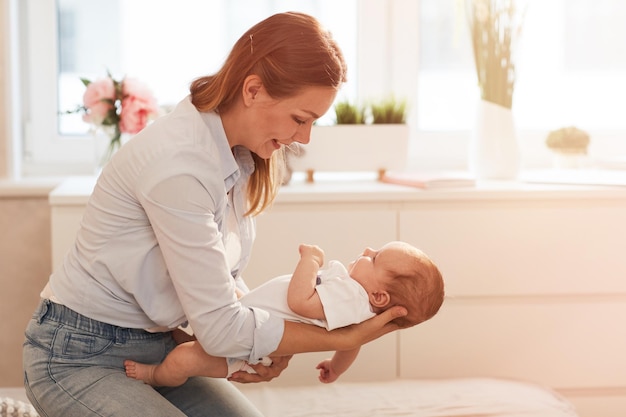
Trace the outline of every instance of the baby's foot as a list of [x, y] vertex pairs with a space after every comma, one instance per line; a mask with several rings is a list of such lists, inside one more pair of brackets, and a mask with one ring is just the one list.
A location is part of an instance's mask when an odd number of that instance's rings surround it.
[[155, 385], [153, 375], [154, 377], [154, 371], [157, 365], [145, 364], [138, 363], [134, 361], [130, 360], [126, 360], [124, 363], [126, 375], [131, 378], [144, 381], [144, 383], [151, 385]]

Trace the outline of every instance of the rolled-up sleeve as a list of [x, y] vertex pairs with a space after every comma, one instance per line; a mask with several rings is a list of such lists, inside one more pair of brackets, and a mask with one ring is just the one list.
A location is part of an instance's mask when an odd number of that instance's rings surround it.
[[256, 363], [263, 358], [276, 350], [284, 332], [284, 320], [272, 316], [265, 310], [255, 308], [251, 308], [255, 316], [254, 342], [252, 350], [248, 359], [249, 363]]

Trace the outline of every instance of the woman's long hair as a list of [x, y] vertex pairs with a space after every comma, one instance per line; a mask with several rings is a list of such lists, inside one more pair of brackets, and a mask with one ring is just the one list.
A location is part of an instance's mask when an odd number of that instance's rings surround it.
[[[305, 87], [314, 86], [339, 88], [346, 79], [347, 68], [341, 51], [329, 32], [325, 30], [314, 17], [296, 12], [286, 12], [273, 15], [250, 28], [235, 44], [221, 69], [213, 75], [202, 77], [193, 81], [190, 88], [192, 102], [199, 111], [226, 111], [235, 103], [241, 93], [245, 78], [253, 73], [261, 78], [264, 87], [270, 96], [277, 99], [291, 97], [297, 94]], [[284, 166], [284, 150], [274, 153], [270, 159], [264, 160], [253, 153], [255, 169], [248, 184], [248, 214], [256, 215], [261, 212], [273, 202], [281, 183]]]

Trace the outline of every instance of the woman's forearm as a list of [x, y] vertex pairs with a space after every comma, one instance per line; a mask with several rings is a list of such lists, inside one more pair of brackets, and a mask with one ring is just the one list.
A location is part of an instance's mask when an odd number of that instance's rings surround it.
[[[341, 336], [337, 330], [344, 330], [340, 329], [329, 331], [324, 328], [318, 326], [296, 322], [286, 321], [283, 336], [276, 350], [272, 355], [288, 355], [307, 352], [313, 352], [351, 349], [359, 345], [353, 345], [354, 341], [349, 337]], [[338, 348], [339, 345], [344, 345], [343, 349]]]
[[275, 352], [270, 355], [280, 356], [308, 352], [348, 350], [354, 349], [381, 336], [399, 328], [396, 324], [389, 322], [394, 319], [406, 315], [405, 307], [396, 306], [385, 311], [372, 318], [361, 323], [329, 331], [323, 328], [307, 324], [286, 321], [283, 336]]

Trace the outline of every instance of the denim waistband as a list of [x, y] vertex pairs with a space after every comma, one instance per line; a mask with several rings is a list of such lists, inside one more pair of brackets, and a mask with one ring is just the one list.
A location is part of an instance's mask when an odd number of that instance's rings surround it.
[[59, 323], [80, 330], [104, 337], [118, 340], [123, 340], [136, 339], [141, 340], [159, 338], [163, 336], [163, 333], [152, 333], [142, 329], [126, 328], [110, 324], [89, 318], [63, 305], [55, 303], [47, 299], [42, 299], [35, 313], [34, 319], [40, 323], [47, 320]]

